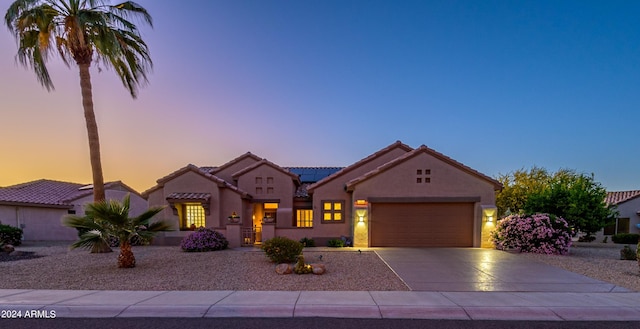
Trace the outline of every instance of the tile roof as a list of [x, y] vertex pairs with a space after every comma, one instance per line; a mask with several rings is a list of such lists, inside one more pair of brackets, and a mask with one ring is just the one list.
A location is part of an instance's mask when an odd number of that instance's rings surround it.
[[242, 195], [243, 198], [251, 198], [251, 196], [246, 192], [207, 171], [209, 167], [201, 167], [206, 169], [204, 170], [192, 164], [188, 164], [188, 165], [175, 171], [164, 177], [157, 180], [157, 185], [143, 192], [142, 195], [146, 199], [149, 195], [149, 194], [164, 187], [165, 183], [174, 179], [188, 172], [193, 172], [203, 176], [217, 184], [218, 187], [228, 188]]
[[186, 192], [188, 193], [175, 192], [167, 196], [168, 201], [169, 200], [171, 199], [176, 200], [196, 200], [209, 201], [211, 197], [211, 193], [194, 193]]
[[[0, 188], [0, 204], [19, 204], [39, 206], [46, 206], [67, 208], [72, 207], [72, 201], [82, 197], [88, 196], [93, 194], [93, 190], [92, 185], [74, 183], [43, 179]], [[113, 188], [117, 186], [121, 186], [137, 194], [138, 193], [119, 181], [105, 183], [105, 189]]]
[[462, 170], [487, 181], [493, 184], [496, 190], [502, 189], [502, 184], [498, 181], [475, 170], [455, 160], [424, 145], [421, 145], [420, 147], [376, 168], [361, 176], [351, 180], [346, 185], [347, 190], [353, 190], [354, 186], [361, 182], [366, 180], [404, 161], [409, 158], [413, 157], [420, 153], [426, 153]]
[[634, 190], [630, 191], [621, 191], [607, 192], [607, 197], [606, 195], [605, 203], [609, 205], [616, 205], [629, 200], [637, 197], [640, 196], [640, 190]]
[[296, 184], [300, 183], [298, 174], [293, 173], [286, 169], [266, 159], [261, 159], [253, 164], [248, 166], [241, 170], [233, 174], [232, 177], [235, 179], [240, 176], [249, 172], [254, 169], [259, 167], [265, 165], [269, 166], [289, 176], [294, 180]]
[[368, 162], [369, 162], [397, 148], [401, 148], [407, 152], [414, 150], [409, 146], [405, 144], [398, 140], [386, 147], [370, 155], [365, 158], [358, 161], [328, 176], [317, 182], [310, 185], [308, 189], [312, 191], [319, 186], [324, 184], [353, 170]]

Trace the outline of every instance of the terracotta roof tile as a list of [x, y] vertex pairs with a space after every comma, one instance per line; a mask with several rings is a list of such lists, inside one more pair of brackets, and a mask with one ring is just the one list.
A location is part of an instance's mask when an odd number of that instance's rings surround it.
[[[82, 184], [43, 179], [34, 181], [1, 188], [0, 189], [0, 203], [7, 204], [26, 204], [67, 207], [71, 207], [74, 200], [93, 194], [93, 189], [91, 185]], [[130, 191], [137, 194], [137, 192], [119, 181], [105, 183], [105, 189], [110, 189], [117, 186], [121, 186]]]
[[418, 148], [372, 170], [367, 173], [348, 182], [347, 182], [346, 186], [348, 190], [352, 190], [355, 185], [376, 175], [404, 161], [409, 158], [413, 157], [420, 153], [427, 153], [464, 171], [487, 181], [493, 184], [495, 189], [498, 190], [503, 187], [500, 182], [473, 169], [455, 160], [424, 145], [423, 145]]
[[366, 163], [371, 161], [376, 158], [389, 152], [394, 149], [399, 148], [403, 149], [409, 152], [413, 150], [412, 148], [398, 140], [392, 144], [352, 164], [328, 176], [317, 182], [310, 185], [308, 189], [312, 191], [319, 186], [324, 184], [351, 171], [360, 166]]
[[209, 201], [211, 197], [211, 193], [194, 193], [186, 192], [188, 193], [174, 192], [176, 193], [171, 193], [167, 198], [167, 199], [180, 200], [196, 200]]
[[620, 191], [608, 192], [605, 201], [606, 204], [611, 205], [616, 205], [629, 200], [637, 197], [640, 196], [640, 190], [632, 190], [630, 191]]

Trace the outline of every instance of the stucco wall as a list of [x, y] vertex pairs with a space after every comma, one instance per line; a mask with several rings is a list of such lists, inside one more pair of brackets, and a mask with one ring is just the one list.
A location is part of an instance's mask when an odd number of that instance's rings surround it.
[[0, 220], [4, 224], [23, 228], [23, 236], [24, 240], [77, 240], [77, 230], [63, 226], [61, 223], [62, 217], [68, 214], [68, 209], [63, 209], [28, 207], [0, 206]]
[[[345, 184], [351, 180], [361, 176], [368, 172], [393, 160], [394, 159], [407, 153], [407, 151], [399, 148], [394, 148], [388, 152], [373, 158], [357, 167], [351, 169], [336, 178], [317, 187], [313, 192], [313, 214], [314, 236], [327, 237], [352, 236], [352, 224], [351, 219], [353, 218], [351, 194], [346, 192], [344, 188]], [[328, 223], [322, 221], [322, 202], [325, 200], [342, 200], [346, 203], [344, 212], [345, 218], [345, 223]]]
[[210, 207], [210, 213], [205, 219], [207, 227], [216, 227], [220, 226], [220, 219], [222, 215], [222, 211], [218, 205], [220, 202], [220, 190], [214, 182], [207, 178], [195, 172], [190, 171], [178, 176], [169, 181], [165, 182], [163, 188], [158, 189], [150, 193], [148, 197], [148, 203], [149, 207], [158, 206], [167, 206], [156, 218], [166, 219], [173, 223], [174, 228], [178, 229], [180, 224], [178, 215], [174, 215], [166, 199], [171, 193], [207, 193], [211, 194]]
[[242, 170], [259, 161], [254, 158], [247, 156], [228, 166], [224, 168], [219, 171], [215, 171], [214, 175], [230, 183], [233, 183], [232, 175]]
[[265, 164], [257, 167], [245, 173], [237, 178], [238, 188], [252, 195], [254, 203], [261, 203], [265, 201], [276, 201], [280, 204], [278, 206], [276, 227], [281, 228], [292, 227], [293, 219], [293, 199], [295, 192], [295, 185], [292, 176], [289, 175], [269, 165]]

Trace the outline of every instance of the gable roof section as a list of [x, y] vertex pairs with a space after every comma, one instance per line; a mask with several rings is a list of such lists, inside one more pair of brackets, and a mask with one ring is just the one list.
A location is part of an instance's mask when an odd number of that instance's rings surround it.
[[[0, 204], [9, 205], [18, 205], [57, 208], [73, 208], [72, 202], [80, 198], [93, 195], [93, 185], [89, 185], [74, 183], [43, 179], [38, 180], [6, 187], [0, 189]], [[105, 183], [105, 190], [113, 189], [117, 187], [121, 187], [133, 193], [138, 194], [138, 193], [120, 181]]]
[[299, 176], [277, 165], [276, 164], [265, 159], [261, 159], [261, 160], [235, 173], [231, 176], [235, 179], [240, 176], [253, 170], [263, 165], [267, 165], [291, 177], [296, 185], [300, 185]]
[[243, 160], [247, 158], [250, 158], [256, 161], [259, 161], [263, 159], [255, 155], [250, 152], [248, 152], [244, 154], [218, 167], [202, 167], [209, 169], [209, 173], [214, 175], [219, 172]]
[[494, 190], [499, 190], [503, 188], [503, 185], [498, 181], [477, 171], [434, 150], [423, 145], [418, 148], [399, 157], [365, 174], [357, 178], [353, 179], [346, 184], [347, 191], [352, 191], [357, 184], [385, 171], [406, 160], [416, 156], [421, 153], [426, 153], [442, 161], [467, 173], [487, 181], [494, 185]]
[[324, 184], [344, 175], [365, 164], [395, 149], [399, 148], [408, 152], [412, 151], [413, 149], [407, 145], [398, 140], [392, 144], [360, 160], [355, 163], [340, 170], [309, 186], [306, 190], [310, 191]]
[[248, 193], [239, 189], [235, 186], [216, 176], [204, 170], [208, 170], [212, 167], [202, 167], [206, 169], [203, 170], [196, 166], [192, 164], [188, 164], [188, 165], [164, 177], [157, 180], [157, 185], [142, 193], [142, 197], [148, 198], [149, 194], [155, 191], [164, 187], [165, 183], [174, 179], [184, 174], [189, 172], [193, 172], [215, 183], [219, 187], [224, 188], [228, 188], [242, 195], [243, 198], [251, 198]]
[[621, 191], [607, 192], [606, 198], [605, 199], [605, 203], [608, 205], [616, 205], [636, 198], [640, 196], [640, 190], [633, 190], [631, 191]]

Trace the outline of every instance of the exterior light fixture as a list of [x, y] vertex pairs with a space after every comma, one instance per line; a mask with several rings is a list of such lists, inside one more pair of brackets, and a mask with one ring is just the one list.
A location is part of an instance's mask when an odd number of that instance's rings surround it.
[[492, 223], [493, 221], [493, 216], [489, 215], [488, 217], [487, 215], [487, 221], [488, 223]]

